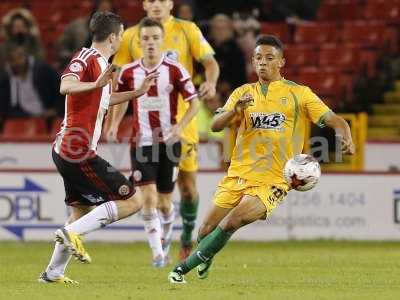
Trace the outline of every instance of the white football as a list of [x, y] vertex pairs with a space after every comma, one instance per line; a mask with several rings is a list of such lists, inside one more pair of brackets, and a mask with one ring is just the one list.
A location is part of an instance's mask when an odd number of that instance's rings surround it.
[[313, 156], [305, 154], [298, 154], [292, 158], [287, 161], [284, 168], [283, 173], [285, 179], [292, 188], [299, 191], [307, 191], [315, 187], [318, 182], [321, 175], [321, 171], [320, 166], [318, 162]]

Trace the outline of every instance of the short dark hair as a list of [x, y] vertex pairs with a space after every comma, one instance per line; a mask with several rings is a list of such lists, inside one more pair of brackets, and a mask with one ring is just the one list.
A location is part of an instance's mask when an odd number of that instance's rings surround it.
[[257, 46], [255, 47], [262, 45], [268, 45], [274, 47], [283, 53], [284, 48], [283, 44], [280, 40], [280, 39], [275, 36], [271, 35], [261, 35], [257, 38], [255, 46]]
[[139, 26], [139, 36], [142, 29], [142, 28], [149, 27], [159, 27], [162, 31], [164, 34], [164, 28], [162, 24], [162, 23], [157, 20], [147, 17], [145, 17], [140, 21]]
[[112, 32], [118, 35], [121, 29], [122, 21], [119, 15], [115, 14], [111, 12], [96, 12], [91, 18], [89, 25], [89, 28], [94, 42], [101, 42], [105, 40]]

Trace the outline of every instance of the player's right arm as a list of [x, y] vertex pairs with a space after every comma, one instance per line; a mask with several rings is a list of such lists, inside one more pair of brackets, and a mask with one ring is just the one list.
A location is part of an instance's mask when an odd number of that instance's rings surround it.
[[[99, 88], [103, 87], [109, 83], [112, 77], [112, 73], [114, 69], [114, 65], [109, 65], [103, 73], [98, 77], [96, 81], [92, 82], [83, 82], [80, 80], [80, 76], [76, 74], [77, 72], [67, 74], [64, 76], [62, 78], [60, 86], [60, 93], [63, 95], [79, 93], [86, 92]], [[78, 62], [73, 63], [78, 65]]]
[[242, 118], [244, 114], [243, 113], [246, 108], [254, 104], [254, 100], [251, 94], [246, 93], [243, 95], [241, 89], [236, 89], [231, 95], [225, 105], [221, 108], [216, 111], [216, 115], [214, 117], [211, 125], [211, 129], [214, 133], [222, 130], [226, 127], [230, 125], [235, 118]]

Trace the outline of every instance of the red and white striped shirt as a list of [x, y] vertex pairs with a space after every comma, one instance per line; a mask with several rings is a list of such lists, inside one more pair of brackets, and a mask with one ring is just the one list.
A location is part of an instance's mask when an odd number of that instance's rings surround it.
[[[96, 154], [97, 144], [101, 135], [103, 120], [105, 114], [109, 106], [111, 91], [111, 85], [109, 84], [104, 87], [81, 93], [66, 95], [65, 100], [65, 114], [61, 129], [56, 138], [54, 145], [56, 153], [61, 154], [65, 157], [72, 160], [80, 160], [92, 157]], [[108, 66], [108, 61], [94, 48], [84, 48], [75, 55], [63, 73], [62, 78], [69, 76], [74, 76], [82, 82], [94, 82]]]
[[147, 69], [143, 64], [142, 60], [138, 60], [130, 64], [123, 66], [118, 79], [118, 91], [128, 91], [138, 89], [146, 76], [154, 72], [159, 72], [159, 76], [154, 84], [146, 94], [132, 101], [133, 107], [133, 118], [132, 145], [146, 146], [161, 142], [173, 125], [177, 123], [176, 118], [177, 114], [178, 96], [180, 93], [185, 101], [189, 101], [197, 97], [197, 93], [190, 76], [186, 69], [181, 64], [169, 59], [164, 54], [158, 65], [151, 69]]

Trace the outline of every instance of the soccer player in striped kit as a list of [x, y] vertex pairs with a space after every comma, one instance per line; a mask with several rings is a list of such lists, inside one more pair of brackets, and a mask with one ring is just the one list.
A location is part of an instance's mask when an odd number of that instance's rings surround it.
[[[181, 133], [197, 113], [199, 105], [197, 94], [188, 71], [179, 63], [169, 58], [162, 50], [162, 46], [164, 35], [164, 28], [159, 21], [145, 17], [139, 24], [140, 47], [143, 53], [143, 58], [123, 66], [118, 78], [118, 91], [122, 92], [136, 89], [147, 75], [155, 73], [159, 74], [155, 84], [147, 93], [132, 101], [133, 109], [133, 127], [131, 145], [132, 179], [136, 185], [140, 187], [144, 200], [142, 215], [153, 257], [153, 266], [162, 268], [168, 261], [168, 254], [172, 233], [172, 220], [162, 224], [158, 215], [157, 206], [162, 211], [167, 211], [171, 208], [172, 194], [178, 172], [178, 167], [181, 156]], [[182, 118], [178, 121], [178, 95], [182, 96], [189, 106]], [[120, 123], [116, 119], [114, 125], [116, 126]]]
[[66, 267], [72, 254], [76, 259], [83, 263], [91, 263], [91, 258], [84, 248], [81, 241], [82, 236], [116, 221], [128, 217], [142, 208], [142, 199], [139, 195], [130, 181], [107, 162], [96, 154], [97, 144], [101, 134], [103, 119], [109, 107], [140, 96], [144, 94], [150, 89], [159, 74], [153, 73], [145, 77], [135, 90], [131, 90], [121, 93], [111, 93], [111, 82], [113, 66], [108, 64], [108, 60], [118, 49], [122, 38], [123, 28], [122, 22], [119, 16], [108, 12], [94, 14], [90, 22], [90, 28], [93, 38], [92, 47], [84, 48], [75, 55], [67, 67], [62, 76], [60, 92], [65, 95], [65, 117], [60, 131], [57, 136], [53, 146], [52, 156], [58, 171], [63, 179], [66, 193], [65, 202], [67, 206], [71, 207], [72, 214], [64, 227], [56, 231], [56, 244], [49, 264], [37, 281], [44, 283], [78, 283], [64, 275]]
[[[215, 96], [219, 70], [218, 64], [214, 57], [214, 51], [195, 23], [177, 18], [171, 14], [174, 4], [174, 0], [143, 0], [143, 7], [147, 16], [162, 23], [164, 30], [164, 36], [162, 50], [166, 52], [168, 57], [177, 61], [184, 66], [192, 77], [194, 70], [194, 61], [200, 63], [204, 68], [205, 81], [199, 86], [198, 92], [201, 99], [209, 99]], [[182, 132], [181, 146], [183, 155], [180, 161], [177, 183], [180, 193], [180, 215], [182, 219], [182, 231], [180, 239], [181, 245], [179, 256], [180, 260], [184, 259], [190, 254], [192, 247], [192, 233], [194, 228], [198, 210], [199, 196], [196, 185], [196, 179], [198, 167], [198, 149], [199, 137], [196, 116]], [[113, 63], [120, 67], [141, 58], [143, 54], [140, 45], [138, 25], [126, 29], [124, 33], [120, 48], [115, 55]], [[121, 119], [126, 109], [127, 103], [112, 107], [105, 124], [107, 140], [116, 141], [116, 129], [109, 125], [116, 119]], [[162, 223], [167, 226], [173, 220], [174, 214], [173, 206], [168, 207], [164, 205], [166, 209], [159, 212]], [[188, 107], [188, 103], [179, 96], [178, 101], [178, 121], [182, 118]]]

